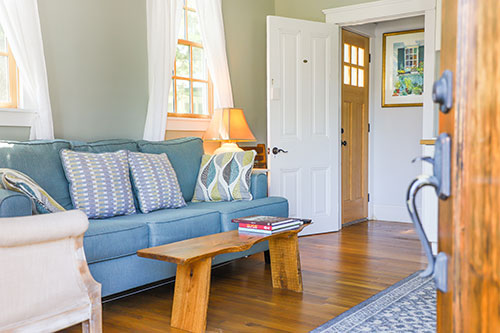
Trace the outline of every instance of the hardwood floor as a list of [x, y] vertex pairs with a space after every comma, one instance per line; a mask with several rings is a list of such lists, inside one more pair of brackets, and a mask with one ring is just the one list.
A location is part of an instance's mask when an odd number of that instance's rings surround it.
[[[207, 331], [214, 332], [306, 332], [320, 325], [425, 266], [425, 258], [412, 224], [375, 221], [368, 221], [346, 227], [340, 232], [299, 238], [304, 292], [300, 293], [272, 288], [270, 265], [265, 265], [263, 253], [239, 260], [213, 270], [208, 310]], [[103, 304], [103, 332], [185, 332], [169, 328], [174, 287], [173, 283]], [[66, 332], [80, 332], [80, 327], [73, 327]]]

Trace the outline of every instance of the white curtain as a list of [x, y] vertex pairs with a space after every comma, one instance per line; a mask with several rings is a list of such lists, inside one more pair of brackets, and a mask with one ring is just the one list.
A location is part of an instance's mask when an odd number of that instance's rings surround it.
[[30, 134], [30, 139], [54, 139], [52, 116], [49, 93], [47, 75], [38, 10], [37, 0], [0, 0], [0, 22], [8, 40], [14, 57], [18, 66], [22, 83], [34, 104], [34, 110], [36, 114]]
[[149, 91], [149, 98], [147, 114], [143, 138], [146, 140], [159, 141], [164, 140], [166, 128], [168, 105], [168, 97], [172, 80], [172, 72], [175, 59], [177, 39], [177, 34], [180, 23], [182, 11], [182, 1], [178, 0], [147, 0], [147, 37], [148, 59]]
[[207, 59], [208, 68], [214, 85], [215, 97], [215, 108], [234, 107], [233, 98], [229, 71], [226, 52], [226, 45], [222, 11], [222, 7], [221, 0], [196, 0], [197, 11], [199, 15], [202, 39]]

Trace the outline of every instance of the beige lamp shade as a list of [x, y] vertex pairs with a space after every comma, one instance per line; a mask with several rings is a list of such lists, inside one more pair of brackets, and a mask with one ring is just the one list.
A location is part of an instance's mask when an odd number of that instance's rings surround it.
[[241, 142], [256, 141], [256, 139], [249, 127], [242, 109], [236, 108], [224, 108], [220, 109], [216, 109], [213, 115], [209, 126], [203, 137], [204, 140], [212, 141], [231, 142]]

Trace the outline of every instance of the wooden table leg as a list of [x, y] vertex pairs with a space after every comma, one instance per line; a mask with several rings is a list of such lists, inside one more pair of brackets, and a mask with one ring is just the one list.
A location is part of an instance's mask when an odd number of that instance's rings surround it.
[[275, 288], [286, 289], [298, 292], [302, 292], [303, 290], [298, 241], [297, 233], [283, 237], [277, 237], [269, 239], [269, 244], [271, 260], [271, 266], [273, 287]]
[[210, 285], [211, 268], [212, 258], [205, 258], [189, 264], [179, 264], [177, 267], [173, 305], [171, 322], [171, 326], [177, 328], [192, 332], [205, 332]]

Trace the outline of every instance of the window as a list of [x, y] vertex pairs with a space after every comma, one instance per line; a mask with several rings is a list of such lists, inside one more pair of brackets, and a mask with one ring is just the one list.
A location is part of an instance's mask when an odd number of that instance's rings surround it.
[[176, 58], [172, 80], [172, 86], [169, 97], [169, 116], [209, 118], [213, 110], [213, 86], [208, 71], [204, 49], [202, 44], [200, 26], [194, 2], [193, 0], [185, 0], [183, 13], [182, 24], [176, 52]]
[[345, 85], [349, 85], [357, 87], [364, 87], [365, 85], [364, 69], [365, 65], [365, 51], [363, 48], [344, 43], [344, 62], [343, 81]]
[[418, 53], [419, 49], [418, 46], [412, 46], [414, 47], [409, 47], [405, 48], [405, 68], [407, 72], [411, 71], [414, 68], [418, 67]]
[[3, 30], [0, 25], [0, 108], [18, 108], [18, 71], [16, 63]]

